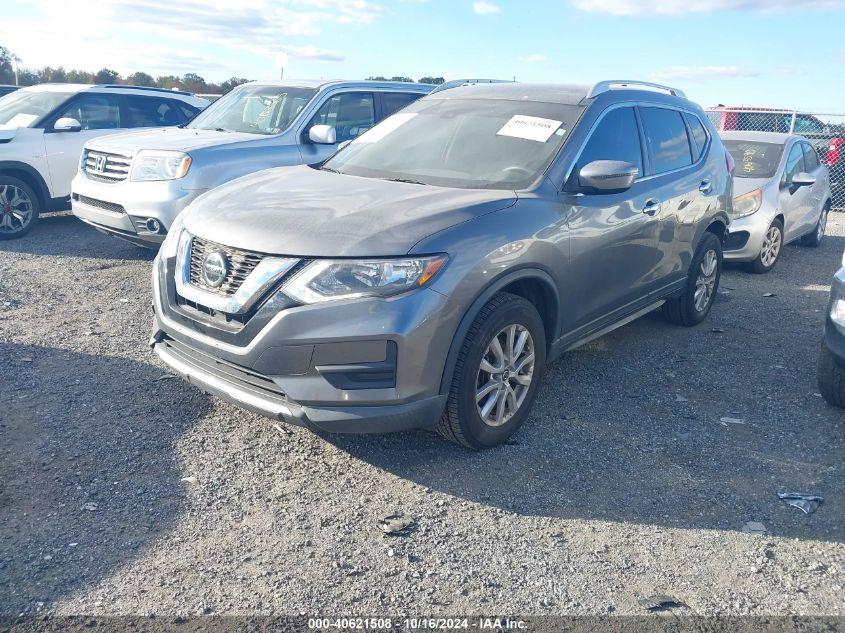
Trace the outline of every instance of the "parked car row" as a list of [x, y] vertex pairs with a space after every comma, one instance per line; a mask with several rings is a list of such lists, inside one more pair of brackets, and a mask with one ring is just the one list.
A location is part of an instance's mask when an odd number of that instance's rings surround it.
[[[160, 248], [153, 267], [155, 322], [150, 345], [167, 365], [198, 387], [272, 418], [328, 432], [378, 432], [416, 428], [435, 428], [446, 438], [475, 449], [499, 445], [515, 433], [528, 416], [546, 365], [556, 357], [660, 307], [669, 322], [690, 327], [706, 319], [718, 288], [724, 258], [748, 262], [755, 272], [771, 271], [789, 240], [818, 246], [824, 235], [830, 196], [828, 171], [806, 140], [797, 135], [725, 132], [723, 141], [708, 115], [677, 89], [643, 82], [608, 81], [589, 86], [466, 82], [440, 88], [389, 82], [338, 82], [250, 83], [238, 88], [180, 126], [93, 138], [83, 147], [71, 193], [74, 214], [97, 229], [144, 246]], [[46, 137], [67, 114], [57, 106], [37, 126]]]

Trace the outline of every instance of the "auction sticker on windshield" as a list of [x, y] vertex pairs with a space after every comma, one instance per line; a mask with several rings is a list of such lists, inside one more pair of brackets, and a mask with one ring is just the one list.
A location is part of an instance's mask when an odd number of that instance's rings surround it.
[[558, 129], [562, 125], [561, 121], [524, 115], [514, 115], [496, 134], [501, 135], [527, 139], [545, 143]]

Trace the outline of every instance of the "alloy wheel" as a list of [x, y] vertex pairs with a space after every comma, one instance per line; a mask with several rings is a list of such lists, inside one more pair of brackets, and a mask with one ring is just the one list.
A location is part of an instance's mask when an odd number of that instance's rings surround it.
[[34, 210], [34, 205], [29, 195], [22, 189], [13, 185], [0, 185], [0, 233], [13, 234], [23, 231], [32, 221]]
[[816, 240], [820, 242], [824, 236], [826, 229], [826, 225], [828, 218], [828, 209], [824, 208], [817, 227], [817, 231]]
[[519, 324], [510, 324], [498, 332], [489, 343], [481, 359], [476, 381], [475, 399], [478, 412], [485, 424], [495, 427], [501, 426], [508, 422], [524, 403], [530, 389], [534, 375], [535, 357], [534, 341], [527, 328]]
[[762, 264], [767, 268], [771, 267], [777, 259], [782, 246], [782, 235], [778, 226], [770, 226], [765, 236], [760, 256]]
[[715, 286], [718, 263], [718, 257], [715, 250], [711, 249], [704, 254], [701, 262], [695, 284], [694, 299], [694, 306], [697, 312], [704, 312], [707, 308], [712, 298]]

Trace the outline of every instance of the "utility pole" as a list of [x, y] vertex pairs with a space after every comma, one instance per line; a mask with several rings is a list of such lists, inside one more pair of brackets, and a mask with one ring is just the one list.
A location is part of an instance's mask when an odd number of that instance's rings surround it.
[[279, 71], [279, 75], [280, 79], [284, 79], [284, 71], [288, 61], [288, 57], [287, 53], [281, 52], [276, 54], [276, 65]]

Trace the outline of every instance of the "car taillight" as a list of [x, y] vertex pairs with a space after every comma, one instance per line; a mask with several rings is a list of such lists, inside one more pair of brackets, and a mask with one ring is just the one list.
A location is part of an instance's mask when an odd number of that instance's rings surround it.
[[735, 162], [730, 152], [726, 151], [725, 153], [726, 165], [728, 173], [732, 174], [734, 170], [735, 166]]
[[840, 161], [842, 148], [845, 148], [845, 139], [841, 138], [833, 138], [830, 143], [826, 157], [825, 162], [828, 165], [835, 165]]

